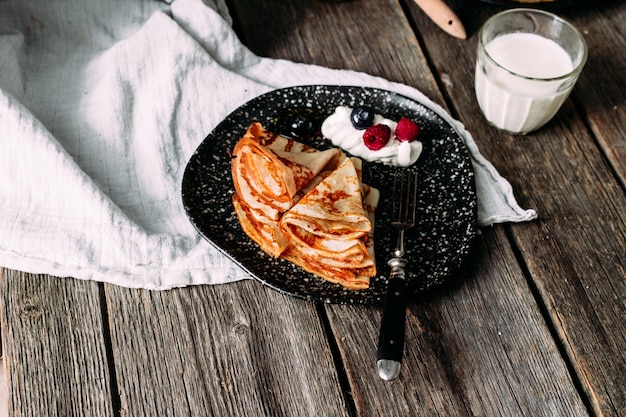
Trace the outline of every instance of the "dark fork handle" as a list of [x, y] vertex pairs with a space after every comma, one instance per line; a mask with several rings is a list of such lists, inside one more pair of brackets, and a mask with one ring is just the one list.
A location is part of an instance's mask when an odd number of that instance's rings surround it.
[[395, 379], [399, 375], [401, 362], [403, 356], [405, 333], [405, 327], [407, 300], [406, 287], [406, 281], [404, 277], [404, 270], [392, 274], [393, 278], [390, 279], [387, 290], [384, 304], [378, 344], [377, 363], [378, 371], [381, 378], [387, 380]]

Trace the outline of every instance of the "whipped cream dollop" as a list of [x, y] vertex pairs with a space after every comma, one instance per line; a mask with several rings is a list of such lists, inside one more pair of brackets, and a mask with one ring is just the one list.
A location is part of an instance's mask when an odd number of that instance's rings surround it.
[[380, 162], [387, 165], [406, 166], [414, 164], [420, 156], [423, 146], [419, 140], [399, 142], [396, 137], [395, 132], [397, 123], [378, 114], [374, 116], [373, 124], [383, 124], [388, 126], [391, 130], [390, 140], [384, 147], [378, 150], [371, 150], [363, 143], [363, 135], [365, 131], [354, 127], [350, 119], [352, 108], [345, 106], [338, 106], [334, 113], [325, 119], [321, 127], [321, 132], [323, 136], [331, 140], [334, 145], [369, 162]]

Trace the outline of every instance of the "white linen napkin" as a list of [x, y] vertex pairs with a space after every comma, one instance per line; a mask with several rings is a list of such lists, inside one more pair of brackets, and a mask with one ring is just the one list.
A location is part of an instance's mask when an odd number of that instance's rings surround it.
[[133, 288], [164, 289], [197, 284], [219, 284], [246, 278], [249, 276], [198, 235], [186, 217], [181, 203], [180, 186], [185, 165], [199, 143], [226, 115], [251, 98], [276, 88], [302, 84], [334, 84], [370, 86], [396, 91], [437, 109], [463, 136], [472, 155], [477, 183], [480, 225], [531, 220], [537, 216], [533, 210], [523, 210], [515, 200], [510, 184], [481, 156], [469, 132], [416, 89], [365, 74], [258, 57], [242, 45], [231, 28], [231, 20], [224, 0], [175, 0], [171, 6], [154, 0], [115, 1], [111, 0], [12, 0], [0, 2], [0, 266], [22, 271], [106, 282]]

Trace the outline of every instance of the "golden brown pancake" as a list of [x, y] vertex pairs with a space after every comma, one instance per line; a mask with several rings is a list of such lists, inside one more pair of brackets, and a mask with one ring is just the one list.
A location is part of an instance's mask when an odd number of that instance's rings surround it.
[[236, 193], [251, 207], [263, 212], [272, 219], [278, 219], [282, 213], [290, 208], [296, 201], [298, 197], [297, 192], [308, 183], [328, 165], [335, 163], [343, 153], [338, 149], [330, 149], [326, 151], [320, 151], [293, 140], [270, 132], [263, 128], [261, 124], [255, 122], [249, 128], [245, 135], [237, 143], [233, 151], [232, 172]]
[[272, 257], [282, 257], [323, 278], [352, 289], [368, 288], [370, 277], [376, 274], [373, 249], [373, 218], [378, 199], [378, 191], [361, 183], [361, 160], [347, 158], [338, 148], [320, 151], [293, 140], [269, 132], [258, 123], [253, 123], [236, 145], [233, 152], [232, 173], [236, 193], [233, 197], [233, 203], [242, 228], [247, 235]]
[[373, 219], [379, 196], [378, 190], [362, 184], [353, 160], [347, 158], [343, 164], [325, 178], [281, 218], [281, 228], [290, 244], [281, 256], [309, 271], [331, 282], [338, 283], [350, 289], [361, 289], [369, 287], [370, 278], [376, 275], [373, 241]]

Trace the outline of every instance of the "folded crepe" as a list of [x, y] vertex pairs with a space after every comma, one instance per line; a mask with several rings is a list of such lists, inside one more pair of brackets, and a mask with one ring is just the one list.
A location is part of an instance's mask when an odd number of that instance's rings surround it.
[[277, 221], [267, 216], [261, 211], [252, 208], [243, 201], [238, 194], [234, 194], [232, 199], [234, 207], [243, 231], [255, 242], [259, 245], [261, 249], [269, 255], [275, 258], [279, 257], [284, 251], [288, 247], [289, 243], [283, 234]]
[[265, 216], [276, 220], [297, 201], [299, 191], [306, 185], [328, 165], [336, 164], [343, 153], [337, 148], [321, 151], [280, 135], [275, 134], [267, 130], [258, 122], [254, 122], [236, 145], [233, 151], [232, 174], [236, 192], [251, 208], [261, 211]]
[[272, 257], [282, 257], [323, 278], [352, 289], [368, 288], [370, 277], [376, 274], [373, 241], [373, 218], [378, 199], [378, 190], [361, 183], [361, 160], [348, 158], [337, 148], [321, 151], [264, 129], [259, 123], [253, 123], [245, 134], [236, 144], [233, 152], [232, 173], [236, 193], [232, 200], [240, 223], [245, 233]]
[[376, 275], [373, 242], [373, 223], [375, 210], [379, 195], [378, 190], [361, 183], [360, 174], [360, 160], [347, 158], [339, 167], [327, 176], [286, 213], [281, 217], [280, 224], [285, 237], [290, 243], [282, 256], [306, 270], [332, 282], [339, 283], [348, 288], [360, 289], [369, 287], [369, 278]]

